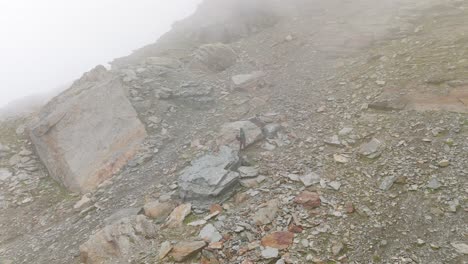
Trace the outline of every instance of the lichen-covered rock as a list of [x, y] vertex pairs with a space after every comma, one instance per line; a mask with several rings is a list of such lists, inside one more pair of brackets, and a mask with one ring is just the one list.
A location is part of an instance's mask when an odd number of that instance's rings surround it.
[[113, 77], [103, 66], [98, 66], [73, 84], [71, 88], [56, 97], [41, 110], [38, 116], [30, 125], [30, 137], [35, 146], [37, 153], [48, 170], [51, 176], [73, 191], [85, 193], [94, 189], [101, 183], [109, 178], [123, 167], [134, 155], [147, 134], [144, 126], [140, 121], [135, 110], [126, 96], [125, 88], [119, 79]]

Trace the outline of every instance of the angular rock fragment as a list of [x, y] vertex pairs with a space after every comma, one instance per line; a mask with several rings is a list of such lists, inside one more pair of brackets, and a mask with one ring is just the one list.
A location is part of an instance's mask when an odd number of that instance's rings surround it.
[[336, 163], [337, 162], [343, 164], [347, 163], [349, 162], [349, 158], [343, 155], [338, 154], [334, 154], [333, 157]]
[[30, 136], [39, 156], [48, 170], [51, 176], [73, 191], [83, 193], [95, 189], [99, 184], [108, 179], [122, 168], [132, 158], [147, 135], [144, 126], [140, 121], [136, 112], [126, 96], [125, 88], [121, 82], [115, 78], [102, 66], [98, 66], [73, 84], [70, 88], [55, 98], [42, 109], [37, 117], [30, 125]]
[[277, 213], [279, 209], [279, 201], [275, 199], [268, 202], [267, 201], [266, 207], [261, 208], [257, 210], [253, 218], [254, 223], [258, 225], [266, 225], [272, 222], [276, 217]]
[[256, 71], [249, 74], [246, 74], [236, 75], [232, 77], [233, 86], [233, 90], [247, 90], [245, 91], [255, 90], [262, 87], [266, 84], [264, 79], [265, 73], [261, 71]]
[[200, 232], [199, 237], [205, 241], [211, 243], [215, 242], [219, 242], [222, 238], [221, 234], [218, 231], [212, 224], [207, 224]]
[[191, 241], [187, 242], [180, 242], [173, 246], [173, 248], [170, 254], [174, 259], [175, 261], [180, 262], [184, 261], [195, 255], [195, 254], [199, 252], [205, 247], [206, 247], [207, 243], [203, 241]]
[[452, 242], [451, 244], [452, 246], [459, 254], [468, 255], [468, 244], [456, 242]]
[[217, 143], [219, 145], [225, 145], [230, 146], [235, 149], [239, 149], [239, 141], [235, 139], [239, 135], [241, 127], [244, 130], [246, 138], [246, 147], [247, 147], [257, 142], [263, 138], [263, 134], [261, 129], [257, 125], [250, 121], [236, 121], [238, 122], [227, 123], [223, 125], [219, 133]]
[[253, 178], [258, 176], [259, 174], [259, 173], [258, 169], [254, 167], [249, 167], [243, 166], [238, 168], [238, 172], [240, 173], [240, 177], [243, 178]]
[[436, 190], [443, 186], [440, 183], [436, 178], [433, 178], [428, 182], [427, 187], [434, 190]]
[[214, 43], [210, 44], [206, 44], [199, 47], [192, 56], [193, 58], [190, 63], [190, 67], [194, 69], [205, 70], [216, 72], [220, 72], [225, 70], [235, 64], [237, 60], [237, 55], [235, 51], [228, 45], [221, 43]]
[[321, 176], [317, 174], [312, 172], [304, 175], [299, 176], [299, 180], [305, 185], [303, 186], [309, 187], [320, 182]]
[[379, 188], [384, 191], [388, 191], [393, 185], [396, 180], [396, 177], [392, 176], [386, 176], [382, 181]]
[[158, 227], [142, 215], [122, 219], [113, 224], [106, 226], [90, 237], [85, 243], [80, 246], [80, 257], [82, 263], [97, 264], [130, 263], [128, 262], [137, 261], [135, 258], [135, 253], [145, 250], [150, 250], [152, 244], [150, 239], [156, 237]]
[[167, 241], [162, 243], [159, 250], [158, 255], [159, 260], [161, 260], [165, 258], [169, 253], [172, 249], [172, 246], [170, 242]]
[[337, 147], [341, 147], [343, 146], [338, 136], [336, 135], [333, 136], [329, 138], [324, 140], [324, 144], [325, 143], [329, 145]]
[[74, 206], [74, 209], [77, 210], [89, 204], [92, 200], [91, 199], [91, 195], [89, 194], [84, 195]]
[[294, 202], [298, 204], [302, 205], [306, 208], [307, 208], [311, 209], [319, 207], [321, 204], [321, 200], [319, 194], [318, 194], [314, 192], [304, 191], [299, 194], [299, 195], [295, 197]]
[[268, 139], [274, 138], [276, 137], [278, 133], [282, 128], [283, 127], [279, 124], [275, 123], [272, 123], [265, 125], [262, 130], [265, 137], [266, 138], [270, 138]]
[[275, 248], [270, 247], [266, 247], [265, 249], [261, 251], [261, 254], [264, 259], [270, 259], [277, 258], [279, 255], [279, 250]]
[[350, 127], [346, 127], [342, 129], [338, 132], [339, 137], [340, 136], [346, 136], [350, 134], [353, 130], [354, 129]]
[[187, 216], [191, 213], [191, 209], [192, 207], [190, 203], [186, 204], [183, 204], [175, 208], [169, 216], [166, 222], [166, 226], [172, 228], [178, 227], [182, 226], [183, 222]]
[[287, 231], [278, 231], [280, 232], [275, 232], [268, 235], [262, 238], [261, 243], [263, 246], [268, 247], [279, 249], [285, 249], [292, 245], [294, 237], [294, 233]]
[[445, 159], [443, 160], [442, 160], [438, 162], [438, 166], [442, 168], [448, 167], [450, 165], [450, 161]]
[[197, 205], [204, 205], [208, 206], [213, 203], [218, 203], [224, 196], [229, 194], [238, 183], [240, 174], [235, 171], [238, 167], [240, 162], [237, 152], [228, 147], [222, 146], [218, 155], [206, 155], [196, 160], [192, 161], [191, 165], [180, 172], [179, 181], [180, 194], [181, 198], [197, 202]]
[[360, 154], [370, 159], [374, 159], [379, 157], [381, 155], [382, 147], [382, 143], [378, 139], [374, 138], [370, 141], [360, 146], [359, 153]]
[[143, 210], [145, 215], [150, 218], [153, 219], [158, 219], [165, 218], [170, 214], [174, 207], [175, 206], [171, 203], [167, 202], [160, 203], [159, 201], [154, 201], [148, 203], [144, 205]]

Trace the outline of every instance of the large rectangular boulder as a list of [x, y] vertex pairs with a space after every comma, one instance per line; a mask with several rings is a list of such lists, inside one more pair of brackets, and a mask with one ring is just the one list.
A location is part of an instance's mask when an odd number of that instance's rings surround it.
[[30, 136], [38, 154], [51, 176], [72, 191], [84, 193], [95, 189], [99, 184], [108, 179], [122, 168], [132, 158], [147, 135], [145, 128], [127, 97], [125, 88], [120, 80], [116, 78], [102, 66], [98, 66], [73, 84], [72, 87], [55, 98], [45, 106], [30, 124]]

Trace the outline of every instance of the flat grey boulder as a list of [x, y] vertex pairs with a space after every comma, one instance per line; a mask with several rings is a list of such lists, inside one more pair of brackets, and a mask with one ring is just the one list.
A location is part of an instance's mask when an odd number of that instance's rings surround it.
[[212, 202], [222, 200], [224, 196], [228, 194], [238, 184], [240, 176], [239, 172], [236, 171], [240, 163], [240, 160], [237, 152], [226, 146], [222, 146], [217, 154], [209, 154], [201, 157], [191, 162], [191, 165], [180, 172], [178, 183], [179, 181], [180, 194], [181, 198], [186, 200], [195, 201], [195, 204], [199, 206], [207, 205]]
[[120, 80], [116, 78], [102, 66], [98, 66], [73, 84], [70, 88], [49, 102], [29, 125], [31, 139], [41, 160], [47, 168], [51, 176], [72, 191], [84, 193], [90, 191], [119, 171], [136, 153], [140, 145], [147, 136], [145, 128], [139, 119], [135, 110], [126, 96], [125, 88]]
[[221, 146], [222, 145], [227, 145], [237, 149], [239, 148], [239, 142], [236, 138], [240, 132], [240, 127], [244, 130], [246, 137], [246, 146], [249, 146], [263, 139], [262, 129], [252, 122], [250, 121], [235, 121], [237, 122], [227, 123], [222, 126], [218, 135], [217, 144]]

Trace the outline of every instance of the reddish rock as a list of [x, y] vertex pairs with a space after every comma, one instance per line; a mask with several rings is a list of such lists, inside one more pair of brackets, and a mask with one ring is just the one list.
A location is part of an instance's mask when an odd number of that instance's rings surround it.
[[302, 205], [306, 208], [308, 208], [310, 209], [319, 207], [321, 204], [320, 195], [314, 192], [303, 191], [303, 192], [298, 195], [294, 200], [295, 203]]
[[303, 228], [304, 227], [300, 226], [294, 224], [292, 224], [288, 227], [288, 231], [292, 232], [293, 233], [301, 233], [303, 232]]
[[278, 231], [280, 232], [275, 232], [268, 235], [262, 238], [261, 242], [262, 246], [275, 248], [278, 249], [285, 249], [289, 247], [293, 242], [294, 237], [294, 233], [287, 231]]
[[346, 213], [350, 214], [354, 213], [355, 209], [353, 203], [349, 202], [347, 202], [345, 206], [346, 208]]
[[189, 242], [180, 242], [175, 245], [172, 250], [170, 254], [174, 259], [175, 261], [180, 262], [187, 260], [195, 254], [199, 252], [207, 245], [206, 242], [202, 241], [193, 241]]
[[222, 206], [218, 204], [214, 204], [210, 206], [210, 214], [212, 214], [216, 212], [217, 212], [221, 213], [223, 210]]

